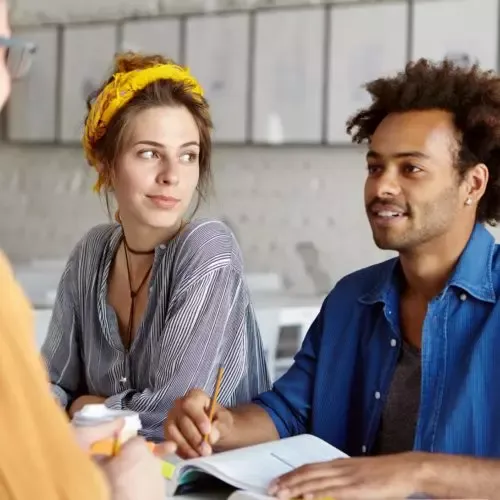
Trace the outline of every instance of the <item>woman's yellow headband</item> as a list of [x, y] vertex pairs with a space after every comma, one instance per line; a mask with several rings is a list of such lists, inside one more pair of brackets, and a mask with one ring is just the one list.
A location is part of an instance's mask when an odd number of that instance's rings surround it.
[[[184, 83], [191, 93], [200, 97], [203, 97], [203, 90], [195, 78], [190, 74], [189, 70], [175, 64], [174, 63], [156, 65], [148, 68], [135, 70], [128, 72], [122, 72], [114, 74], [111, 82], [106, 85], [91, 107], [85, 126], [83, 137], [83, 146], [87, 160], [91, 166], [97, 166], [99, 161], [94, 154], [94, 146], [98, 140], [102, 138], [113, 116], [134, 97], [136, 93], [155, 81], [166, 79]], [[102, 183], [100, 177], [95, 188], [98, 192]]]

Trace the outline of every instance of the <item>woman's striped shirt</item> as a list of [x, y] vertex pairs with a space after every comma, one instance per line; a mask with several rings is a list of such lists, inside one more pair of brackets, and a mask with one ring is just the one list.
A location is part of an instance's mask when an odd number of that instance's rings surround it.
[[219, 366], [224, 365], [224, 375], [219, 397], [220, 404], [231, 406], [246, 402], [271, 387], [261, 338], [245, 280], [240, 249], [231, 231], [221, 221], [197, 220], [188, 224], [178, 236], [156, 248], [150, 283], [148, 303], [141, 323], [129, 351], [124, 349], [115, 312], [107, 301], [107, 285], [112, 262], [122, 238], [122, 226], [115, 224], [99, 225], [91, 230], [79, 243], [71, 254], [60, 282], [47, 338], [41, 350], [47, 365], [54, 394], [66, 409], [78, 396], [90, 394], [105, 397], [105, 404], [112, 408], [133, 410], [140, 413], [145, 437], [160, 441], [163, 437], [163, 422], [174, 401], [192, 388], [199, 388], [211, 394]]

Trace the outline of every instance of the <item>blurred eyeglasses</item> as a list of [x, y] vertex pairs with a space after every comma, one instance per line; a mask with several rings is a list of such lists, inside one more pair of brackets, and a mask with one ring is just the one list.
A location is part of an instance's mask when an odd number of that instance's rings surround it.
[[15, 37], [10, 38], [0, 37], [0, 47], [6, 48], [5, 61], [12, 80], [17, 80], [23, 78], [30, 70], [33, 60], [37, 48], [35, 44]]

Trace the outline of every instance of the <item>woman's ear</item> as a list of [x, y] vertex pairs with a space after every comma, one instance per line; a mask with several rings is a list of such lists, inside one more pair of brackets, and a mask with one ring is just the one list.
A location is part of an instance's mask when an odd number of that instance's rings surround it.
[[101, 175], [103, 173], [104, 169], [104, 167], [102, 163], [99, 163], [95, 165], [95, 168], [98, 174]]
[[114, 171], [111, 167], [104, 163], [98, 163], [95, 167], [99, 177], [100, 181], [100, 185], [106, 190], [111, 192], [114, 191], [114, 184], [115, 178]]

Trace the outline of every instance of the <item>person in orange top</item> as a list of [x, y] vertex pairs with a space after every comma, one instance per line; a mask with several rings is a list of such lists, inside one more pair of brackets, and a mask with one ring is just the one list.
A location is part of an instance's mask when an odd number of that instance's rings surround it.
[[[91, 428], [73, 429], [64, 413], [51, 395], [48, 376], [35, 346], [33, 312], [14, 276], [6, 259], [0, 251], [0, 288], [2, 296], [0, 302], [0, 499], [5, 500], [89, 500], [138, 500], [143, 498], [158, 500], [165, 498], [164, 483], [160, 471], [160, 464], [150, 451], [142, 438], [135, 438], [127, 442], [116, 456], [98, 464], [90, 458], [89, 449], [93, 442], [114, 436], [124, 423], [119, 421]], [[33, 45], [11, 38], [6, 1], [0, 0], [0, 111], [10, 95], [11, 77], [15, 78], [26, 72], [35, 49]]]
[[6, 259], [0, 253], [0, 286], [2, 293], [0, 304], [0, 390], [3, 398], [0, 407], [0, 499], [16, 499], [42, 498], [46, 500], [69, 498], [82, 498], [105, 499], [109, 497], [109, 488], [102, 473], [78, 444], [65, 417], [49, 393], [47, 376], [33, 343], [33, 315], [29, 304], [15, 281]]

